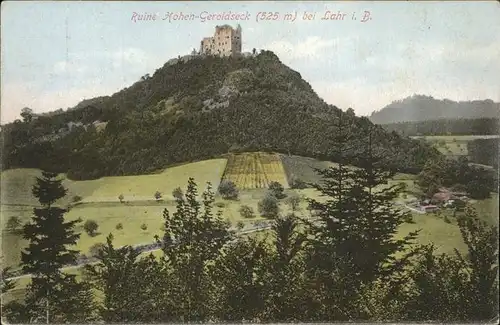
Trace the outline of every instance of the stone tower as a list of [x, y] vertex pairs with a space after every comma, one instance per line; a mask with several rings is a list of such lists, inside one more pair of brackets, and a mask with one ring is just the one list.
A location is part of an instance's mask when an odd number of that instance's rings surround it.
[[237, 28], [235, 29], [228, 25], [216, 26], [214, 36], [210, 37], [203, 38], [200, 45], [200, 53], [202, 54], [224, 56], [232, 56], [236, 55], [241, 54], [242, 46], [242, 30], [240, 25], [238, 24]]

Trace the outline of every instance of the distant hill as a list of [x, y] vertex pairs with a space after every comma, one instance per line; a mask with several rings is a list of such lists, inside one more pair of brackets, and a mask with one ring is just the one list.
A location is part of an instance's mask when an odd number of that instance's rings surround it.
[[415, 95], [404, 99], [393, 102], [380, 110], [373, 112], [369, 118], [373, 123], [380, 124], [385, 124], [402, 122], [421, 121], [444, 119], [471, 118], [500, 118], [500, 103], [496, 103], [489, 99], [463, 102], [457, 102], [446, 99], [440, 100], [429, 96]]
[[468, 119], [460, 118], [458, 119], [446, 119], [406, 122], [402, 122], [386, 124], [382, 124], [383, 127], [390, 132], [394, 131], [407, 136], [434, 136], [457, 135], [499, 135], [499, 118], [480, 118]]
[[[373, 149], [392, 152], [386, 155], [387, 166], [406, 171], [418, 171], [431, 156], [440, 155], [430, 145], [387, 132], [381, 126], [375, 126], [365, 117], [357, 117], [351, 112], [344, 112], [335, 106], [326, 104], [297, 72], [284, 65], [273, 52], [263, 50], [260, 54], [247, 57], [207, 57], [195, 56], [168, 62], [152, 75], [146, 75], [131, 86], [111, 95], [89, 100], [57, 115], [41, 116], [31, 121], [13, 123], [2, 127], [1, 135], [4, 146], [2, 154], [2, 169], [21, 167], [48, 169], [66, 173], [70, 179], [90, 179], [106, 176], [136, 175], [154, 172], [169, 165], [217, 157], [228, 152], [259, 151], [278, 152], [335, 161], [330, 149], [336, 145], [334, 136], [337, 132], [335, 123], [340, 117], [349, 124], [348, 131], [361, 140], [370, 128], [374, 130]], [[105, 129], [99, 133], [94, 126], [96, 121], [107, 122]]]

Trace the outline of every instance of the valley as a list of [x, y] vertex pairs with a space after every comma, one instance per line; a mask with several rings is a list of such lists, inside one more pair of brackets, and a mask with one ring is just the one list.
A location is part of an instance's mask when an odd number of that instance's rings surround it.
[[[239, 191], [239, 198], [235, 200], [224, 200], [217, 193], [214, 208], [221, 211], [224, 218], [235, 228], [240, 221], [246, 227], [250, 227], [256, 223], [267, 220], [257, 215], [252, 219], [243, 218], [238, 210], [244, 205], [251, 207], [254, 211], [258, 211], [258, 203], [265, 195], [270, 181], [280, 182], [285, 188], [287, 196], [295, 194], [301, 198], [299, 210], [300, 215], [308, 215], [306, 198], [322, 199], [318, 192], [310, 187], [299, 189], [290, 188], [289, 180], [298, 179], [307, 184], [322, 182], [314, 168], [324, 169], [337, 164], [306, 157], [259, 152], [227, 154], [220, 158], [172, 166], [153, 174], [148, 175], [104, 177], [96, 180], [76, 181], [65, 179], [63, 183], [68, 189], [68, 195], [57, 203], [63, 206], [69, 206], [70, 210], [64, 217], [68, 220], [83, 220], [76, 229], [82, 235], [75, 249], [88, 256], [93, 245], [104, 242], [107, 235], [112, 232], [116, 246], [138, 245], [152, 242], [155, 235], [161, 235], [162, 211], [166, 208], [170, 211], [175, 211], [176, 203], [172, 193], [175, 188], [184, 189], [189, 177], [194, 177], [201, 191], [208, 181], [215, 190], [223, 178], [234, 181]], [[20, 258], [20, 252], [27, 243], [18, 234], [14, 234], [6, 229], [6, 222], [13, 216], [19, 217], [22, 224], [26, 223], [31, 219], [33, 207], [38, 206], [30, 191], [36, 177], [41, 175], [40, 171], [35, 169], [14, 169], [2, 172], [2, 202], [1, 207], [3, 259], [6, 265], [17, 268]], [[422, 215], [414, 213], [414, 224], [406, 224], [400, 229], [401, 235], [420, 228], [419, 243], [434, 242], [442, 252], [452, 252], [454, 248], [464, 247], [457, 227], [444, 222], [442, 218], [433, 214]], [[416, 188], [414, 175], [398, 173], [388, 185], [407, 183], [406, 191], [411, 194]], [[95, 220], [98, 225], [97, 233], [91, 236], [85, 232], [82, 226], [86, 220]], [[285, 202], [279, 202], [280, 214], [285, 215], [293, 211]], [[481, 210], [486, 213], [495, 207], [495, 201]], [[155, 192], [161, 192], [161, 199], [155, 199]], [[146, 225], [147, 229], [141, 229], [142, 224]], [[75, 196], [80, 198], [75, 203]], [[118, 199], [123, 194], [123, 200]], [[478, 206], [484, 205], [480, 201]]]

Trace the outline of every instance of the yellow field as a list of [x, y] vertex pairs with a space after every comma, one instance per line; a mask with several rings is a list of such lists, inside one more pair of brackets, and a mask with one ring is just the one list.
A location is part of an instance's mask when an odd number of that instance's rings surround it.
[[278, 155], [260, 152], [256, 152], [254, 153], [250, 153], [236, 154], [229, 156], [225, 172], [223, 178], [234, 182], [236, 186], [240, 189], [267, 188], [270, 182], [276, 181], [283, 185], [286, 189], [289, 187], [285, 171], [281, 161]]

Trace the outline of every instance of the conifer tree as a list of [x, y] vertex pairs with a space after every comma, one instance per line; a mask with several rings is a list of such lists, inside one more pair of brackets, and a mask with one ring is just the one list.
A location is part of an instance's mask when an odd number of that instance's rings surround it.
[[[379, 153], [379, 157], [375, 156], [377, 127], [368, 122], [361, 121], [364, 125], [354, 125], [351, 117], [340, 115], [337, 121], [336, 147], [332, 149], [339, 165], [325, 170], [317, 171], [324, 177], [322, 182], [314, 187], [329, 199], [325, 201], [309, 200], [312, 208], [318, 212], [318, 220], [309, 224], [311, 248], [308, 253], [308, 262], [309, 276], [316, 279], [319, 284], [312, 292], [311, 303], [311, 320], [323, 321], [342, 320], [353, 320], [367, 317], [363, 309], [356, 305], [364, 287], [377, 279], [388, 281], [395, 272], [401, 270], [409, 256], [396, 260], [395, 254], [403, 252], [408, 244], [415, 238], [416, 233], [411, 233], [400, 240], [395, 238], [398, 227], [408, 219], [408, 213], [395, 209], [393, 201], [398, 195], [398, 186], [387, 186], [387, 181], [393, 176], [393, 172], [384, 167], [381, 157], [388, 153]], [[349, 163], [358, 167], [346, 167]], [[352, 144], [347, 148], [346, 143]]]
[[31, 282], [26, 292], [27, 311], [32, 321], [56, 322], [73, 321], [82, 321], [91, 317], [91, 296], [84, 284], [77, 283], [74, 275], [69, 275], [62, 272], [61, 268], [76, 261], [78, 251], [68, 248], [72, 245], [75, 245], [80, 235], [75, 233], [74, 226], [80, 220], [65, 222], [64, 217], [67, 209], [54, 205], [58, 199], [64, 198], [67, 191], [62, 185], [62, 180], [57, 178], [57, 173], [43, 171], [42, 177], [38, 177], [32, 191], [34, 196], [38, 199], [41, 206], [33, 209], [34, 215], [30, 223], [25, 225], [23, 231], [23, 237], [29, 241], [28, 247], [21, 254], [23, 272], [31, 274]]

